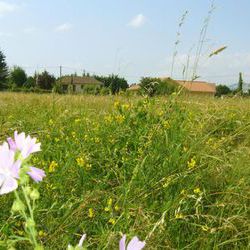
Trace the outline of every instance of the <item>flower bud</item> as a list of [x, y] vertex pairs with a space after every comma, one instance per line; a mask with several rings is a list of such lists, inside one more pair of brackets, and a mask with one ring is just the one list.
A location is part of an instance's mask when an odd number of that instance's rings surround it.
[[31, 188], [29, 186], [25, 186], [27, 187], [24, 187], [24, 192], [29, 196], [31, 193]]
[[23, 202], [19, 200], [15, 200], [12, 206], [12, 211], [15, 212], [19, 212], [25, 210], [25, 207], [23, 203], [21, 203]]
[[35, 227], [35, 223], [33, 219], [29, 218], [28, 218], [25, 224], [25, 227], [28, 228], [34, 228]]
[[39, 199], [40, 195], [37, 189], [33, 189], [31, 193], [30, 192], [30, 197], [32, 200], [36, 200]]

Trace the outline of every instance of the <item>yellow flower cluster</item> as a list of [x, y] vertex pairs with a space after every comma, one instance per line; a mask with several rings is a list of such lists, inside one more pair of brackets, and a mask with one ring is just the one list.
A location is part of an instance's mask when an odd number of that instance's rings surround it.
[[190, 162], [189, 160], [187, 164], [189, 169], [191, 169], [195, 168], [196, 164], [196, 161], [194, 156], [193, 158], [191, 158]]
[[104, 117], [104, 121], [107, 123], [112, 123], [113, 121], [113, 117], [110, 115], [108, 115]]
[[131, 106], [128, 104], [124, 104], [120, 107], [122, 107], [122, 109], [126, 111], [130, 109]]
[[79, 118], [75, 119], [74, 123], [75, 122], [77, 124], [81, 122], [81, 120], [82, 119]]
[[123, 115], [117, 115], [115, 118], [118, 123], [120, 124], [124, 122], [125, 118], [125, 116]]
[[115, 220], [114, 218], [110, 218], [108, 222], [110, 222], [108, 223], [114, 225], [116, 221]]
[[176, 219], [183, 219], [184, 217], [185, 216], [181, 213], [176, 213], [175, 216]]
[[196, 194], [200, 194], [201, 192], [200, 188], [198, 187], [196, 188], [192, 191]]
[[49, 173], [55, 172], [55, 171], [58, 166], [58, 164], [54, 161], [52, 161], [49, 166]]
[[116, 108], [116, 109], [120, 107], [120, 102], [119, 101], [115, 101], [114, 104], [114, 108]]
[[169, 129], [171, 127], [169, 121], [167, 120], [163, 122], [163, 126], [165, 129]]
[[84, 156], [85, 157], [80, 157], [76, 158], [77, 165], [80, 167], [82, 167], [86, 170], [90, 170], [92, 167], [92, 165], [87, 161], [89, 161], [88, 157]]
[[109, 200], [108, 198], [107, 205], [104, 209], [107, 213], [108, 212], [111, 210], [113, 202], [112, 198], [110, 198]]
[[88, 212], [88, 216], [89, 218], [93, 218], [95, 216], [93, 208], [89, 208]]

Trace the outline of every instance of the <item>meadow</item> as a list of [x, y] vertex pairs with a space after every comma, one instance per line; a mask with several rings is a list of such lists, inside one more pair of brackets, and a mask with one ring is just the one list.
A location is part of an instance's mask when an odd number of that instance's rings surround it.
[[[250, 143], [250, 99], [244, 98], [222, 99], [175, 96], [148, 98], [141, 97], [64, 95], [44, 94], [0, 93], [0, 143], [13, 134], [15, 130], [22, 131], [38, 138], [42, 145], [42, 150], [33, 159], [33, 165], [46, 170], [46, 179], [37, 185], [41, 196], [35, 212], [39, 240], [46, 249], [66, 249], [69, 243], [77, 243], [83, 232], [87, 234], [88, 249], [118, 249], [117, 244], [123, 232], [130, 238], [135, 235], [146, 242], [146, 249], [248, 249], [249, 245]], [[14, 198], [12, 193], [0, 197], [1, 210], [0, 217], [0, 241], [5, 241], [12, 234], [23, 236], [24, 224], [21, 218], [11, 213], [10, 208]], [[19, 242], [15, 249], [32, 249], [27, 242]]]

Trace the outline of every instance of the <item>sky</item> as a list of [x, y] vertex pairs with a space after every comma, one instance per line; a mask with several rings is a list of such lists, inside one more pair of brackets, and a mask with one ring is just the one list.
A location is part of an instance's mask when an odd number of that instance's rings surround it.
[[[112, 74], [118, 74], [127, 79], [129, 83], [137, 83], [142, 76], [160, 77], [171, 76], [176, 79], [189, 79], [194, 75], [199, 76], [201, 80], [229, 85], [238, 81], [239, 72], [243, 72], [244, 82], [250, 82], [250, 34], [248, 30], [250, 22], [250, 0], [214, 0], [215, 9], [213, 10], [209, 21], [206, 35], [203, 41], [197, 67], [194, 66], [200, 34], [211, 7], [211, 0], [52, 0], [0, 0], [0, 49], [5, 54], [7, 62], [10, 67], [17, 65], [23, 67], [31, 76], [35, 71], [41, 72], [45, 69], [58, 76], [62, 65], [62, 74], [82, 73], [86, 72], [105, 75]], [[209, 57], [212, 52], [226, 45], [227, 49], [217, 55]], [[187, 10], [188, 12], [183, 23], [179, 28], [180, 19]], [[176, 48], [174, 43], [178, 40], [179, 42]]]

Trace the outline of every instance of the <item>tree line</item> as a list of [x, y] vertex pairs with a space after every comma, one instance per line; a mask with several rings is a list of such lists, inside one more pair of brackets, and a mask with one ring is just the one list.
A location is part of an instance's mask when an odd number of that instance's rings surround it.
[[[36, 73], [32, 76], [28, 76], [24, 69], [19, 66], [14, 66], [13, 68], [9, 69], [6, 62], [6, 57], [0, 49], [0, 90], [24, 91], [45, 92], [51, 92], [64, 93], [60, 82], [60, 78], [57, 78], [52, 74], [45, 70], [41, 73]], [[88, 94], [117, 94], [121, 91], [125, 91], [129, 86], [127, 81], [123, 78], [113, 74], [108, 76], [91, 75], [88, 73], [84, 73], [83, 76], [92, 77], [103, 83], [102, 87], [90, 86], [86, 86], [83, 91]], [[162, 95], [168, 95], [178, 90], [178, 86], [174, 80], [170, 78], [163, 79], [159, 78], [142, 77], [139, 84], [140, 86], [139, 94], [145, 94], [149, 96]], [[241, 72], [239, 76], [238, 86], [235, 90], [231, 90], [227, 85], [216, 85], [216, 96], [220, 97], [228, 95], [250, 95], [250, 89], [247, 94], [243, 92], [243, 78]]]
[[[19, 66], [14, 66], [13, 68], [9, 69], [6, 62], [6, 58], [2, 51], [0, 51], [0, 90], [11, 90], [15, 91], [22, 90], [27, 90], [41, 92], [45, 91], [49, 92], [53, 91], [55, 92], [62, 93], [63, 91], [62, 87], [60, 83], [60, 78], [57, 78], [52, 74], [45, 70], [41, 73], [36, 73], [32, 76], [28, 76], [24, 69]], [[102, 76], [86, 74], [82, 76], [92, 77], [98, 80], [104, 84], [100, 89], [94, 88], [92, 90], [91, 86], [86, 86], [86, 93], [96, 94], [100, 93], [107, 94], [116, 94], [121, 91], [125, 91], [129, 86], [125, 79], [116, 75]], [[74, 76], [78, 76], [75, 73]]]

